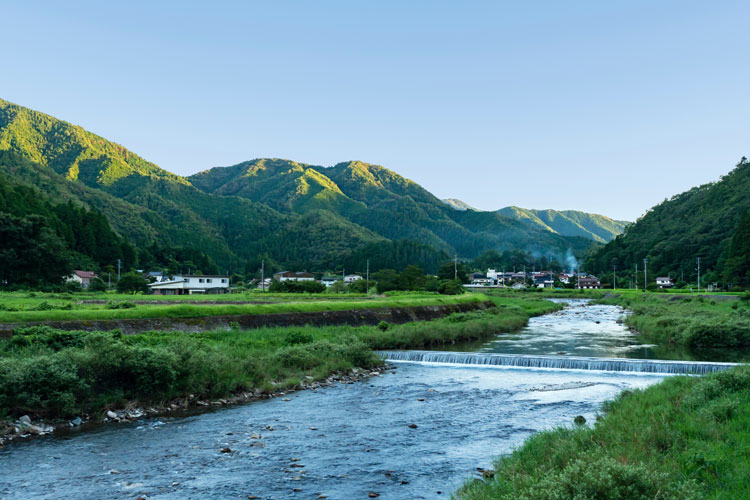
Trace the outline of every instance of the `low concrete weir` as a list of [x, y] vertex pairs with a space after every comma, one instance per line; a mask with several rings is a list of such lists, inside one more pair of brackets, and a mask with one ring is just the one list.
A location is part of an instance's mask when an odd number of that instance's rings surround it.
[[615, 358], [606, 358], [535, 355], [427, 351], [388, 351], [379, 353], [385, 360], [397, 362], [419, 362], [464, 365], [479, 365], [521, 368], [536, 368], [579, 370], [592, 370], [622, 372], [633, 372], [678, 375], [679, 374], [705, 374], [725, 370], [739, 365], [735, 363], [659, 360]]

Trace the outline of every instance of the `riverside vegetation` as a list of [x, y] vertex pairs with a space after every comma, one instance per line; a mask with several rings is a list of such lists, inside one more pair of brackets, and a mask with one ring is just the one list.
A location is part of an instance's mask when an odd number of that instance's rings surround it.
[[438, 320], [397, 325], [382, 323], [376, 326], [354, 327], [345, 326], [268, 328], [242, 331], [237, 329], [199, 333], [155, 332], [126, 336], [116, 331], [104, 332], [62, 331], [43, 326], [19, 328], [11, 338], [0, 341], [0, 408], [5, 417], [17, 417], [25, 414], [53, 419], [98, 412], [130, 402], [153, 403], [191, 394], [202, 397], [216, 398], [247, 390], [270, 393], [299, 386], [304, 377], [322, 379], [333, 373], [378, 366], [383, 362], [373, 350], [427, 346], [482, 339], [498, 332], [514, 331], [523, 327], [531, 316], [558, 309], [559, 305], [542, 300], [517, 298], [513, 299], [495, 299], [497, 307], [468, 313], [456, 313]]
[[604, 303], [620, 305], [629, 309], [633, 313], [626, 317], [625, 322], [628, 327], [636, 331], [646, 340], [652, 340], [657, 343], [684, 346], [693, 350], [719, 349], [717, 348], [745, 349], [750, 348], [750, 291], [738, 296], [726, 295], [672, 294], [653, 294], [634, 292], [623, 292], [600, 299]]
[[498, 459], [490, 480], [468, 483], [454, 496], [461, 500], [551, 500], [555, 499], [644, 500], [735, 499], [750, 497], [750, 366], [741, 366], [731, 370], [702, 377], [671, 377], [644, 390], [625, 392], [605, 407], [606, 416], [592, 427], [560, 428], [534, 435], [509, 456]]
[[[509, 456], [498, 459], [487, 481], [467, 483], [455, 496], [461, 500], [510, 499], [579, 499], [596, 498], [602, 500], [675, 499], [750, 499], [750, 367], [743, 365], [728, 371], [701, 377], [671, 377], [644, 390], [626, 392], [604, 407], [604, 416], [591, 427], [560, 428], [534, 435]], [[633, 312], [625, 318], [627, 324], [646, 339], [690, 350], [734, 348], [735, 354], [750, 345], [750, 295], [732, 296], [705, 296], [698, 294], [662, 294], [620, 291], [614, 294], [590, 293], [601, 302], [627, 307]]]

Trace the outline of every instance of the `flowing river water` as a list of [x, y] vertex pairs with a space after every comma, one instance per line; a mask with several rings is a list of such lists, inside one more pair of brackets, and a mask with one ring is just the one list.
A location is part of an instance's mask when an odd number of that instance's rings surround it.
[[[645, 387], [661, 380], [667, 374], [579, 369], [523, 368], [462, 362], [455, 357], [446, 362], [397, 362], [394, 370], [362, 382], [294, 393], [283, 399], [273, 399], [181, 417], [146, 418], [130, 424], [104, 425], [95, 429], [11, 445], [0, 452], [0, 499], [62, 498], [91, 499], [197, 499], [298, 498], [361, 499], [376, 493], [380, 499], [421, 499], [446, 498], [466, 480], [477, 476], [477, 468], [489, 468], [494, 457], [510, 452], [534, 432], [560, 425], [570, 425], [577, 414], [593, 422], [602, 403], [626, 389]], [[516, 335], [502, 335], [476, 348], [482, 353], [537, 355], [622, 357], [647, 351], [617, 320], [624, 312], [615, 306], [593, 306], [580, 301], [569, 301], [572, 305], [560, 313], [532, 319], [527, 329]]]

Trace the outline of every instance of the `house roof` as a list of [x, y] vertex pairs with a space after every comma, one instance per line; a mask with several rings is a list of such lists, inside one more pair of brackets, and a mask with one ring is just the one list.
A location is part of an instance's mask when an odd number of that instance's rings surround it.
[[304, 272], [283, 271], [285, 272], [279, 272], [274, 274], [274, 276], [289, 277], [305, 277], [314, 278], [314, 275], [310, 273]]
[[74, 270], [74, 274], [80, 277], [85, 279], [86, 278], [90, 279], [96, 276], [96, 273], [92, 271]]
[[656, 280], [659, 281], [671, 281], [671, 278], [669, 277], [657, 277]]

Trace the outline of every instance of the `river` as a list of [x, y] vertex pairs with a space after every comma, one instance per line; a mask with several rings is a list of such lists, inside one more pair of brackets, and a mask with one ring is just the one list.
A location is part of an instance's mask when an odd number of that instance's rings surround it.
[[[593, 422], [602, 403], [625, 389], [645, 387], [663, 379], [665, 375], [634, 372], [481, 366], [468, 364], [399, 362], [394, 370], [362, 382], [298, 392], [290, 396], [176, 418], [145, 418], [130, 424], [104, 425], [95, 429], [14, 444], [0, 451], [0, 499], [63, 498], [90, 499], [134, 499], [140, 496], [151, 499], [259, 498], [350, 499], [368, 498], [371, 491], [383, 499], [423, 499], [446, 498], [467, 479], [477, 476], [477, 467], [490, 468], [492, 458], [509, 452], [532, 433], [560, 425], [570, 425], [577, 414]], [[632, 353], [618, 320], [623, 311], [613, 306], [574, 305], [557, 314], [532, 319], [528, 328], [516, 337], [502, 336], [479, 347], [480, 351], [525, 354], [548, 354], [562, 351], [589, 356]], [[595, 341], [580, 333], [584, 330], [594, 334]], [[528, 332], [537, 332], [537, 343]]]

